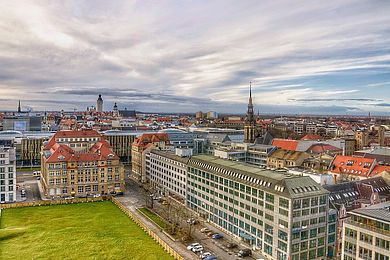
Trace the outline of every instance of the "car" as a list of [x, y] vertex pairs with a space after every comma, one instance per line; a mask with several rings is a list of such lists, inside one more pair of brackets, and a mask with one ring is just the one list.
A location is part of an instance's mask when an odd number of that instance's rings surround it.
[[215, 260], [218, 258], [215, 256], [211, 256], [213, 255], [209, 256], [203, 259], [204, 260]]
[[195, 246], [199, 246], [201, 244], [197, 243], [193, 243], [187, 246], [188, 251], [189, 250], [193, 250], [191, 249], [195, 247]]
[[210, 228], [205, 227], [201, 229], [200, 232], [202, 233], [206, 233], [212, 230], [208, 229]]
[[168, 205], [168, 202], [164, 200], [161, 204], [164, 205]]
[[214, 235], [215, 234], [217, 233], [215, 232], [211, 230], [212, 231], [207, 232], [206, 235], [210, 237]]
[[218, 233], [214, 234], [212, 236], [213, 239], [222, 239], [223, 237], [223, 235]]
[[241, 257], [251, 256], [252, 255], [252, 251], [249, 249], [242, 249], [238, 252], [238, 256]]
[[188, 220], [187, 218], [187, 223], [193, 225], [197, 224], [198, 222], [199, 221], [193, 218], [189, 218]]
[[207, 257], [213, 255], [209, 252], [205, 252], [199, 255], [201, 256], [198, 256], [202, 259], [206, 258]]
[[237, 244], [230, 242], [231, 243], [227, 243], [226, 246], [225, 244], [226, 248], [230, 249], [238, 247], [237, 246]]
[[196, 253], [199, 252], [203, 251], [203, 249], [204, 249], [202, 245], [198, 245], [194, 247], [191, 249], [191, 250]]

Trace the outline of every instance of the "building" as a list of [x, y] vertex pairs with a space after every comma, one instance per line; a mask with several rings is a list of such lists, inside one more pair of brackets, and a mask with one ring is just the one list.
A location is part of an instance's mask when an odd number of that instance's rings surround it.
[[0, 146], [0, 203], [9, 202], [16, 202], [16, 163], [15, 148], [9, 147]]
[[390, 147], [374, 147], [372, 148], [363, 150], [355, 151], [354, 154], [356, 156], [367, 158], [377, 159], [375, 160], [381, 165], [390, 165]]
[[145, 167], [146, 153], [150, 152], [153, 148], [158, 148], [162, 150], [169, 150], [173, 147], [170, 145], [169, 138], [167, 133], [145, 133], [140, 136], [136, 138], [132, 144], [131, 148], [132, 176], [135, 179], [141, 182], [145, 182], [147, 181], [145, 173]]
[[207, 119], [217, 119], [218, 117], [218, 113], [214, 111], [208, 111], [206, 115]]
[[267, 166], [274, 169], [291, 168], [303, 165], [304, 161], [309, 158], [311, 157], [311, 155], [307, 153], [303, 152], [287, 150], [282, 149], [278, 149], [271, 153], [268, 158], [267, 162]]
[[237, 162], [229, 161], [207, 155], [196, 155], [189, 160], [187, 178], [187, 205], [211, 222], [230, 234], [253, 246], [269, 258], [286, 260], [324, 259], [327, 254], [328, 192], [309, 177], [287, 175]]
[[193, 133], [188, 132], [178, 129], [171, 128], [169, 129], [165, 129], [160, 131], [160, 132], [165, 133], [167, 133], [170, 144], [176, 148], [191, 148], [191, 150], [194, 146], [194, 139], [196, 135]]
[[59, 131], [46, 142], [42, 148], [41, 169], [41, 184], [47, 197], [65, 197], [72, 196], [83, 197], [98, 194], [113, 194], [124, 191], [124, 169], [117, 155], [111, 149], [110, 145], [100, 134], [93, 130], [84, 130], [80, 131]]
[[146, 162], [146, 175], [149, 180], [151, 185], [151, 190], [161, 195], [170, 196], [174, 197], [184, 203], [186, 198], [187, 166], [190, 156], [179, 156], [177, 151], [181, 149], [176, 149], [176, 153], [171, 151], [167, 151], [153, 150], [147, 155]]
[[41, 131], [41, 116], [37, 114], [35, 115], [26, 115], [20, 114], [22, 115], [8, 116], [3, 117], [3, 131], [34, 131]]
[[362, 131], [360, 130], [355, 132], [356, 149], [354, 150], [362, 150], [364, 148], [368, 145], [368, 133], [366, 131]]
[[119, 117], [119, 113], [116, 101], [113, 108], [113, 112], [112, 110], [113, 114], [114, 117]]
[[96, 109], [97, 107], [97, 112], [101, 112], [99, 113], [103, 112], [103, 100], [101, 96], [101, 94], [99, 94], [99, 96], [97, 100], [97, 104]]
[[254, 142], [256, 138], [256, 121], [254, 115], [252, 99], [251, 86], [250, 84], [250, 89], [248, 106], [246, 118], [244, 126], [244, 142], [247, 143], [254, 143]]
[[195, 113], [195, 117], [198, 121], [199, 120], [203, 119], [204, 116], [202, 111], [199, 111]]
[[131, 162], [131, 146], [134, 141], [136, 137], [139, 133], [130, 132], [122, 131], [111, 130], [103, 133], [103, 136], [105, 140], [109, 143], [114, 153], [120, 158], [121, 162], [128, 164], [132, 163]]
[[354, 210], [350, 212], [351, 216], [344, 224], [343, 230], [342, 249], [342, 254], [341, 259], [361, 259], [390, 260], [390, 201], [378, 204], [367, 207]]

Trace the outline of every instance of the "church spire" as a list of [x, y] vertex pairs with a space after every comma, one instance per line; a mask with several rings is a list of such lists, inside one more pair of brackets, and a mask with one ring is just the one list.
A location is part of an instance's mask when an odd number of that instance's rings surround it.
[[18, 113], [21, 113], [21, 103], [19, 99], [18, 108]]
[[254, 111], [252, 97], [252, 92], [251, 83], [253, 82], [250, 82], [249, 94], [249, 98], [247, 111], [245, 123], [244, 128], [244, 142], [247, 143], [252, 143], [255, 141], [256, 135], [256, 120], [254, 115]]
[[253, 107], [252, 96], [251, 85], [251, 81], [250, 83], [249, 98], [247, 114], [247, 121], [249, 122], [253, 122], [254, 120], [254, 114]]

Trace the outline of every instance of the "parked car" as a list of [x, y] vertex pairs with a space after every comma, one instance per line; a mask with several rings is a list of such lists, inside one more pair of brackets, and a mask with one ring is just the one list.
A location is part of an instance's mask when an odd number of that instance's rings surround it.
[[199, 258], [200, 257], [202, 259], [206, 258], [207, 257], [213, 255], [209, 252], [207, 252], [200, 254]]
[[230, 249], [238, 247], [237, 246], [237, 244], [230, 242], [225, 245], [226, 247], [226, 248]]
[[201, 244], [197, 243], [193, 243], [187, 246], [188, 251], [189, 250], [192, 250], [195, 246], [199, 246]]
[[196, 253], [199, 252], [203, 251], [203, 246], [202, 245], [198, 245], [194, 247], [191, 249], [191, 250]]
[[214, 234], [212, 236], [213, 239], [222, 239], [223, 237], [223, 235], [218, 233]]
[[21, 197], [25, 197], [26, 195], [26, 190], [25, 189], [21, 189]]
[[211, 256], [213, 255], [209, 256], [203, 259], [206, 260], [215, 260], [218, 258], [215, 256]]
[[209, 228], [205, 227], [201, 229], [200, 232], [205, 233], [209, 232], [210, 231], [211, 231]]
[[252, 255], [252, 251], [249, 249], [242, 249], [238, 252], [238, 256], [241, 257], [251, 256]]
[[206, 231], [206, 235], [210, 237], [215, 234], [215, 232], [211, 230], [207, 232]]

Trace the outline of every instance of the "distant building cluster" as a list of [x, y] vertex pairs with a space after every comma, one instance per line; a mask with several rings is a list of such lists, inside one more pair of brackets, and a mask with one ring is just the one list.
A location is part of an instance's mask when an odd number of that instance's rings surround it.
[[213, 111], [190, 114], [148, 114], [125, 109], [121, 111], [116, 102], [110, 112], [104, 110], [103, 96], [99, 95], [95, 106], [88, 107], [86, 111], [63, 111], [32, 114], [21, 111], [1, 114], [0, 149], [0, 173], [1, 201], [11, 202], [16, 200], [16, 167], [41, 166], [41, 184], [45, 197], [54, 198], [98, 196], [125, 192], [125, 166], [129, 168], [129, 177], [147, 190], [151, 195], [170, 197], [197, 213], [202, 218], [271, 259], [389, 259], [390, 231], [389, 227], [390, 175], [390, 120], [384, 117], [267, 116], [256, 114], [250, 86], [246, 115], [223, 115]]

